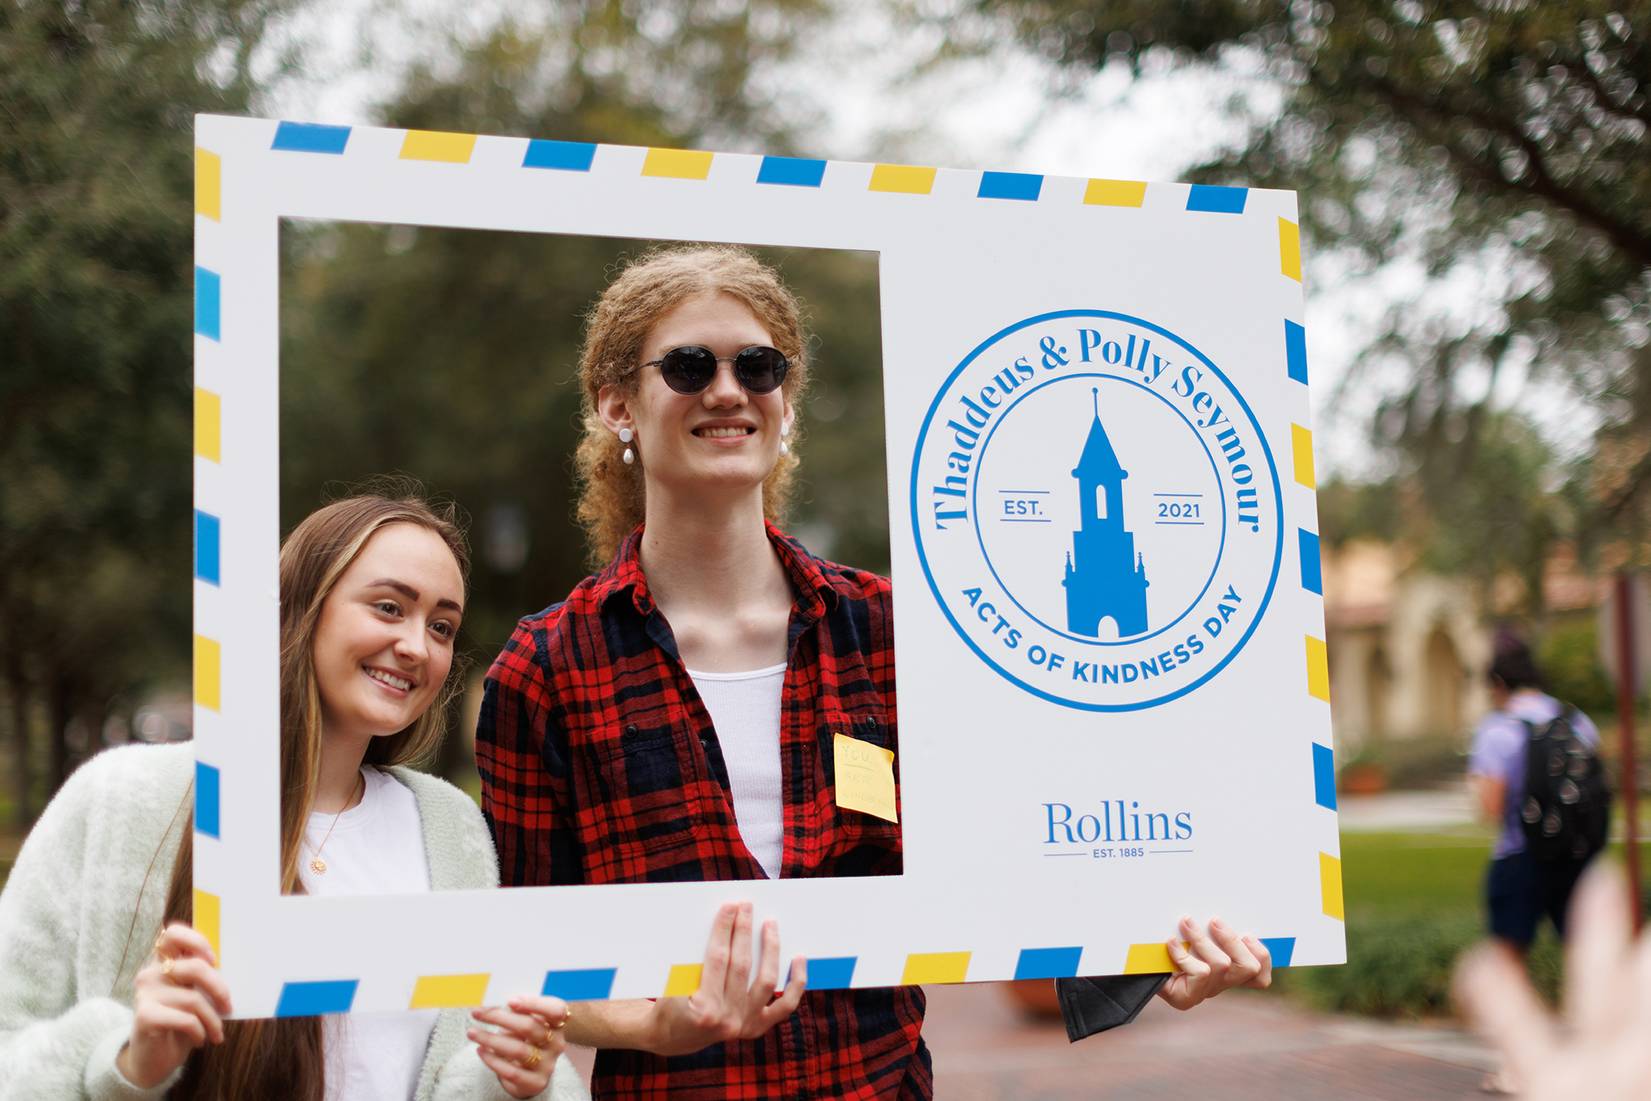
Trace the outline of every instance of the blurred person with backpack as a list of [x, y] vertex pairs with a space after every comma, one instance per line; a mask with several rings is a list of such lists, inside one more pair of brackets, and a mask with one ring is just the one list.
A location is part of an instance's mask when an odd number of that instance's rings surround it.
[[1485, 819], [1500, 824], [1486, 883], [1491, 935], [1521, 954], [1528, 950], [1545, 914], [1563, 940], [1566, 912], [1575, 883], [1589, 860], [1604, 846], [1609, 820], [1609, 793], [1598, 754], [1599, 734], [1593, 723], [1579, 711], [1542, 691], [1542, 678], [1528, 645], [1511, 632], [1499, 632], [1488, 674], [1493, 707], [1475, 730], [1468, 771], [1477, 807]]
[[[1609, 828], [1610, 796], [1599, 754], [1599, 731], [1583, 713], [1543, 691], [1543, 680], [1527, 643], [1509, 631], [1498, 631], [1488, 675], [1493, 707], [1475, 729], [1468, 765], [1469, 781], [1480, 816], [1499, 827], [1485, 881], [1490, 935], [1503, 952], [1523, 960], [1545, 915], [1562, 941], [1565, 937], [1567, 911], [1576, 883], [1589, 862], [1604, 846]], [[1487, 1092], [1515, 1093], [1515, 1084], [1506, 1071], [1486, 1078]]]

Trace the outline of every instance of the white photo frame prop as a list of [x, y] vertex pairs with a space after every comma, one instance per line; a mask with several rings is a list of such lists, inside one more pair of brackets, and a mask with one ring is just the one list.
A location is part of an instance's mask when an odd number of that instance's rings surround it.
[[[197, 119], [195, 408], [195, 922], [216, 945], [240, 1014], [265, 1016], [479, 1004], [538, 990], [576, 999], [691, 993], [715, 907], [738, 897], [779, 922], [785, 956], [806, 955], [813, 989], [1163, 971], [1178, 916], [1214, 914], [1265, 939], [1278, 965], [1341, 963], [1345, 951], [1296, 205], [1290, 192], [855, 163], [203, 116]], [[874, 251], [880, 264], [905, 874], [891, 877], [533, 888], [396, 897], [314, 898], [278, 894], [278, 236], [282, 217]]]

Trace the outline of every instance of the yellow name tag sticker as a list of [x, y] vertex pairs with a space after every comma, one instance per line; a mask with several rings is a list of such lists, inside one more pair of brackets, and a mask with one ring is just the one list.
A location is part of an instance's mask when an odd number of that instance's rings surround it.
[[898, 823], [893, 765], [895, 757], [893, 751], [838, 733], [834, 733], [836, 805]]

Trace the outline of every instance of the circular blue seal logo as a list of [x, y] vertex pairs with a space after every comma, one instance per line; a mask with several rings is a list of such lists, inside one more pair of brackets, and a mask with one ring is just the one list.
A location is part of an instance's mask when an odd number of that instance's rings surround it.
[[1282, 552], [1282, 498], [1276, 466], [1260, 424], [1228, 376], [1199, 350], [1164, 328], [1117, 312], [1070, 310], [1035, 316], [997, 332], [969, 353], [950, 374], [923, 420], [913, 460], [910, 509], [920, 563], [940, 607], [965, 643], [995, 671], [1033, 695], [1080, 710], [1119, 711], [1151, 707], [1187, 694], [1221, 671], [1254, 633], [1274, 590]]

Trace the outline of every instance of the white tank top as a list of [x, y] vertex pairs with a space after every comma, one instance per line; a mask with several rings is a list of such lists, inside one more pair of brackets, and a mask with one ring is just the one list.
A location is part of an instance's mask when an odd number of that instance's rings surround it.
[[[361, 802], [340, 815], [311, 813], [300, 861], [300, 877], [308, 893], [318, 896], [428, 893], [431, 883], [416, 800], [411, 790], [376, 768], [364, 766], [365, 788]], [[438, 1010], [327, 1015], [323, 1026], [327, 1101], [406, 1101], [414, 1095]], [[315, 874], [308, 865], [325, 838], [320, 854], [327, 866], [324, 874]]]
[[781, 698], [786, 664], [767, 668], [740, 673], [708, 673], [688, 670], [712, 720], [729, 776], [737, 823], [742, 840], [769, 878], [779, 878], [783, 848], [783, 802], [779, 735]]

